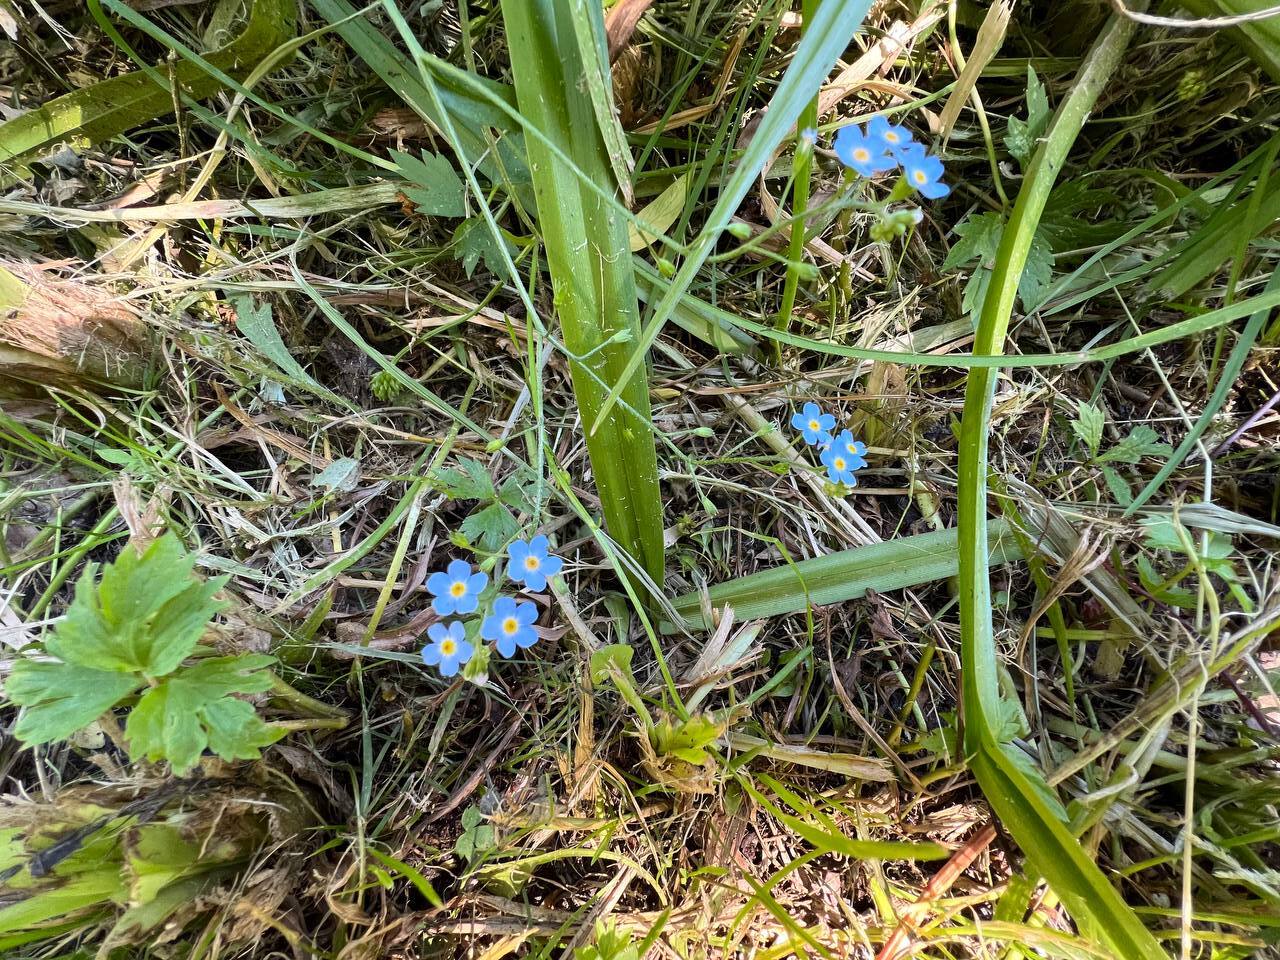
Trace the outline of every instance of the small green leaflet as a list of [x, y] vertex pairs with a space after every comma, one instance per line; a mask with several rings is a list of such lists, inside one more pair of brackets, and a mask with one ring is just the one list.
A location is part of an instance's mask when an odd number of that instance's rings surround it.
[[123, 698], [145, 684], [138, 675], [104, 671], [67, 663], [36, 661], [24, 658], [16, 661], [5, 685], [5, 692], [12, 703], [25, 707], [14, 730], [14, 735], [25, 744], [42, 744], [65, 738], [96, 720]]
[[1023, 121], [1015, 117], [1010, 117], [1004, 142], [1011, 155], [1024, 167], [1034, 152], [1037, 141], [1045, 132], [1051, 115], [1048, 99], [1043, 85], [1032, 68], [1028, 64], [1026, 98], [1028, 110], [1028, 119]]
[[155, 761], [167, 759], [179, 776], [193, 768], [206, 746], [225, 760], [258, 758], [260, 748], [276, 741], [287, 731], [281, 727], [270, 726], [261, 720], [250, 703], [234, 698], [231, 694], [263, 692], [272, 685], [272, 675], [265, 668], [276, 661], [266, 654], [204, 659], [173, 674], [145, 692], [131, 712], [125, 730], [131, 757]]
[[1167, 456], [1171, 451], [1169, 444], [1162, 442], [1154, 429], [1144, 423], [1134, 428], [1130, 434], [1098, 458], [1099, 463], [1121, 462], [1131, 464], [1136, 464], [1146, 457], [1155, 456]]
[[1070, 424], [1073, 431], [1085, 445], [1091, 458], [1097, 456], [1102, 439], [1105, 422], [1105, 417], [1102, 410], [1095, 405], [1082, 401], [1077, 401], [1077, 416]]
[[473, 459], [460, 457], [457, 461], [457, 467], [443, 469], [434, 473], [431, 478], [432, 485], [451, 499], [482, 500], [492, 500], [495, 494], [493, 482], [485, 465]]
[[[487, 269], [497, 277], [505, 278], [507, 271], [498, 246], [484, 218], [477, 216], [464, 221], [457, 227], [452, 238], [455, 258], [462, 263], [467, 277], [471, 278], [477, 265], [482, 261]], [[519, 251], [508, 232], [500, 230], [507, 252], [514, 258]]]
[[488, 552], [494, 552], [499, 550], [519, 533], [519, 524], [508, 508], [501, 503], [494, 502], [470, 515], [461, 522], [460, 531], [470, 544], [475, 545]]
[[226, 581], [225, 576], [202, 583], [193, 579], [194, 556], [187, 554], [175, 536], [168, 535], [155, 540], [142, 556], [130, 545], [103, 571], [100, 584], [94, 581], [95, 568], [90, 565], [77, 583], [73, 604], [46, 644], [47, 652], [67, 663], [106, 671], [139, 673], [158, 677], [171, 671], [194, 651], [207, 625], [223, 604], [212, 599]]
[[448, 217], [462, 217], [466, 216], [465, 188], [462, 181], [448, 160], [442, 156], [424, 151], [421, 159], [400, 151], [390, 151], [401, 172], [411, 184], [404, 187], [404, 193], [421, 214]]

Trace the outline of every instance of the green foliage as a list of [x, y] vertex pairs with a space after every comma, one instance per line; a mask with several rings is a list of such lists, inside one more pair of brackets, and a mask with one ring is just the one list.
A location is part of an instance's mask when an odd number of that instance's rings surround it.
[[593, 943], [577, 947], [574, 952], [574, 960], [639, 960], [639, 950], [631, 935], [617, 929], [616, 924], [597, 922]]
[[1158, 600], [1176, 607], [1191, 609], [1197, 605], [1196, 591], [1180, 584], [1198, 568], [1223, 580], [1244, 611], [1253, 611], [1254, 603], [1244, 590], [1235, 564], [1236, 552], [1231, 536], [1217, 531], [1190, 532], [1170, 514], [1143, 518], [1144, 544], [1158, 554], [1168, 554], [1183, 561], [1175, 572], [1168, 576], [1160, 576], [1150, 556], [1144, 555], [1138, 557], [1139, 578], [1145, 590]]
[[455, 851], [458, 856], [470, 863], [474, 862], [496, 846], [496, 836], [494, 828], [485, 822], [480, 808], [474, 804], [467, 807], [461, 818], [463, 832], [458, 838], [455, 844]]
[[[11, 182], [14, 172], [24, 175], [29, 163], [60, 142], [69, 142], [81, 146], [100, 142], [174, 111], [176, 88], [194, 99], [206, 98], [223, 87], [223, 83], [193, 62], [180, 58], [164, 71], [142, 70], [100, 81], [51, 100], [0, 125], [0, 184]], [[261, 63], [265, 56], [293, 35], [297, 8], [291, 0], [254, 0], [241, 33], [226, 45], [205, 55], [210, 64], [241, 78]]]
[[[951, 249], [943, 264], [943, 271], [972, 264], [971, 273], [965, 285], [962, 297], [962, 311], [975, 319], [981, 312], [991, 278], [995, 258], [1006, 226], [999, 213], [985, 212], [970, 215], [954, 227], [954, 233], [961, 238]], [[1018, 284], [1018, 295], [1024, 310], [1033, 309], [1051, 283], [1054, 258], [1048, 240], [1038, 232], [1031, 242], [1025, 267]]]
[[695, 714], [685, 719], [663, 717], [655, 726], [651, 734], [651, 742], [656, 753], [662, 756], [673, 756], [688, 763], [702, 765], [710, 758], [707, 749], [715, 743], [724, 732], [726, 726], [723, 720], [707, 714]]
[[249, 704], [230, 695], [265, 691], [274, 682], [266, 668], [274, 659], [261, 655], [207, 659], [183, 666], [200, 648], [200, 640], [221, 603], [212, 598], [225, 584], [225, 577], [202, 582], [193, 575], [194, 559], [170, 533], [154, 541], [142, 555], [130, 546], [96, 578], [97, 567], [91, 563], [76, 585], [74, 601], [44, 647], [55, 660], [19, 659], [5, 687], [10, 700], [25, 708], [14, 731], [25, 744], [40, 744], [67, 737], [145, 686], [126, 724], [129, 751], [133, 759], [168, 760], [178, 775], [192, 769], [206, 745], [225, 760], [255, 758], [259, 748], [277, 740], [284, 731], [265, 724]]
[[[473, 276], [476, 266], [482, 262], [487, 270], [496, 277], [508, 278], [508, 270], [502, 256], [502, 251], [483, 217], [477, 216], [463, 221], [456, 229], [452, 237], [453, 256], [461, 263], [468, 278]], [[520, 249], [511, 234], [504, 230], [498, 229], [508, 254], [514, 257]]]
[[423, 150], [421, 159], [400, 151], [391, 152], [402, 174], [412, 183], [404, 187], [403, 193], [415, 206], [419, 214], [448, 217], [465, 217], [466, 211], [465, 186], [449, 161], [440, 155]]
[[1103, 463], [1119, 462], [1129, 464], [1136, 464], [1145, 458], [1155, 456], [1167, 456], [1171, 450], [1169, 445], [1161, 441], [1155, 430], [1146, 424], [1139, 424], [1133, 428], [1129, 434], [1118, 443], [1098, 457], [1098, 462]]
[[261, 693], [272, 686], [272, 676], [266, 669], [275, 659], [265, 655], [245, 655], [201, 660], [169, 676], [145, 692], [130, 713], [125, 729], [132, 757], [143, 756], [152, 761], [167, 759], [178, 774], [193, 768], [206, 746], [223, 759], [256, 759], [260, 748], [272, 744], [284, 731], [261, 721], [251, 704], [231, 694]]
[[1097, 406], [1082, 400], [1077, 402], [1077, 414], [1075, 419], [1071, 421], [1071, 427], [1073, 431], [1085, 445], [1091, 458], [1096, 457], [1101, 444], [1105, 422], [1105, 413]]
[[1044, 87], [1032, 67], [1028, 63], [1026, 97], [1028, 117], [1026, 121], [1013, 117], [1009, 118], [1004, 142], [1011, 154], [1024, 168], [1035, 149], [1037, 140], [1043, 135], [1050, 119], [1051, 113]]
[[472, 458], [458, 458], [456, 466], [437, 471], [431, 478], [432, 485], [451, 499], [478, 501], [478, 507], [461, 522], [456, 539], [462, 547], [477, 547], [486, 552], [495, 552], [501, 549], [519, 533], [520, 526], [512, 511], [529, 512], [534, 508], [534, 497], [524, 482], [514, 475], [506, 480], [500, 488], [496, 488], [486, 466]]

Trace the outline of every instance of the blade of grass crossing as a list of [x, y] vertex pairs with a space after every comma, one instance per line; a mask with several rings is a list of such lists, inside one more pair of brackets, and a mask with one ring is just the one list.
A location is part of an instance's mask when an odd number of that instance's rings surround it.
[[816, 10], [755, 134], [720, 192], [719, 199], [667, 290], [656, 305], [620, 376], [589, 426], [589, 433], [600, 429], [606, 416], [621, 395], [631, 376], [644, 364], [648, 350], [686, 292], [769, 157], [794, 126], [811, 99], [862, 24], [872, 0], [825, 0]]
[[[990, 805], [1017, 841], [1034, 869], [1042, 874], [1091, 939], [1107, 946], [1116, 956], [1130, 960], [1165, 957], [1164, 951], [1068, 830], [1056, 798], [1026, 757], [1000, 739], [1000, 695], [989, 576], [987, 504], [988, 432], [997, 376], [994, 368], [980, 368], [969, 373], [960, 438], [959, 495], [960, 598], [962, 642], [962, 693], [966, 758]], [[1113, 15], [1088, 54], [1068, 96], [1059, 107], [1031, 163], [1001, 241], [977, 330], [973, 353], [996, 354], [1002, 349], [1020, 279], [1036, 228], [1057, 175], [1100, 92], [1120, 62], [1135, 28], [1131, 20]]]
[[[553, 150], [536, 138], [525, 138], [541, 233], [565, 346], [569, 352], [572, 381], [584, 424], [604, 424], [602, 429], [588, 432], [587, 446], [609, 534], [638, 561], [657, 585], [661, 585], [663, 566], [662, 516], [647, 380], [643, 370], [624, 371], [627, 344], [639, 334], [639, 309], [626, 223], [601, 196], [586, 187]], [[599, 43], [579, 44], [571, 8], [548, 0], [503, 0], [502, 6], [519, 108], [530, 124], [558, 142], [576, 167], [596, 184], [616, 185], [606, 143], [600, 131], [592, 102], [580, 79], [591, 70], [609, 70], [605, 64], [586, 65], [583, 55], [601, 56]], [[628, 408], [637, 415], [602, 420], [607, 385], [616, 385]], [[604, 30], [600, 10], [593, 6], [592, 31]]]

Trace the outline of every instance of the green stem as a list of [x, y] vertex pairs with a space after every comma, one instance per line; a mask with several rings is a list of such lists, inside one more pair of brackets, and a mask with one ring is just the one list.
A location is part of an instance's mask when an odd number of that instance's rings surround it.
[[[970, 371], [961, 426], [958, 472], [960, 612], [965, 757], [992, 808], [1025, 853], [1033, 869], [1042, 874], [1088, 935], [1124, 960], [1164, 957], [1163, 950], [1067, 828], [1060, 805], [1038, 772], [1003, 736], [998, 651], [994, 639], [987, 534], [988, 442], [997, 368], [981, 368]], [[1031, 163], [1002, 236], [976, 332], [973, 354], [997, 355], [1002, 351], [1020, 279], [1038, 224], [1058, 174], [1101, 91], [1121, 62], [1136, 25], [1124, 16], [1112, 16], [1087, 56], [1069, 94], [1059, 107]]]
[[[816, 94], [804, 107], [797, 122], [796, 149], [793, 170], [793, 184], [791, 208], [794, 222], [791, 228], [787, 268], [781, 305], [775, 321], [775, 329], [786, 329], [789, 325], [795, 302], [800, 276], [799, 265], [804, 255], [806, 239], [806, 224], [805, 217], [810, 197], [810, 182], [813, 156], [812, 145], [805, 142], [806, 135], [811, 136], [817, 125], [817, 112], [818, 102]], [[802, 0], [802, 37], [818, 8], [819, 0]], [[774, 341], [775, 358], [781, 361], [781, 342]]]

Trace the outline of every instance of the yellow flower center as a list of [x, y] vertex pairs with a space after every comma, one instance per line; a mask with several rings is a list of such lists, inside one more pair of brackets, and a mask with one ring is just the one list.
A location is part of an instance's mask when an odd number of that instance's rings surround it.
[[819, 421], [811, 419], [809, 422], [809, 429], [815, 431], [820, 430], [820, 425]]
[[884, 134], [884, 139], [891, 143], [898, 143], [900, 138], [896, 132], [890, 131], [886, 131]]
[[527, 571], [537, 571], [540, 567], [540, 560], [538, 557], [531, 555], [527, 555], [524, 561], [524, 566]]
[[846, 468], [846, 461], [842, 458], [836, 457], [833, 462], [837, 470], [842, 471]]
[[853, 155], [854, 159], [859, 162], [865, 162], [869, 160], [870, 156], [869, 151], [864, 148], [854, 148]]
[[918, 170], [913, 171], [912, 176], [914, 180], [917, 184], [923, 184], [928, 180], [926, 173], [922, 170], [916, 169]]
[[514, 617], [507, 617], [502, 624], [502, 629], [504, 633], [510, 635], [516, 633], [519, 628], [519, 621]]
[[456, 642], [452, 639], [446, 639], [440, 642], [440, 649], [443, 656], [448, 657], [453, 656], [457, 651], [458, 647]]
[[467, 584], [463, 581], [455, 581], [450, 587], [450, 594], [455, 598], [462, 598], [467, 592]]

